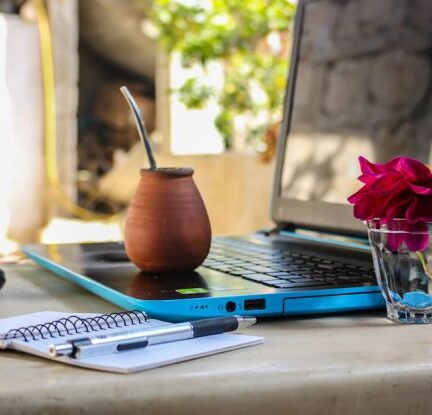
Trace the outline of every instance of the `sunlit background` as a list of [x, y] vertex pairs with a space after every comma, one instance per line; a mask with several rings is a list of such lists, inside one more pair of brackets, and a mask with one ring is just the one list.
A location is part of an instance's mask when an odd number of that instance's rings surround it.
[[270, 225], [269, 206], [276, 139], [281, 116], [295, 3], [287, 0], [216, 1], [126, 0], [59, 1], [55, 0], [0, 0], [0, 7], [0, 233], [0, 253], [4, 261], [14, 260], [21, 244], [33, 242], [56, 242], [121, 240], [126, 207], [133, 196], [140, 168], [146, 167], [146, 159], [131, 116], [118, 88], [126, 84], [140, 105], [160, 166], [189, 166], [195, 169], [195, 178], [208, 208], [214, 235], [243, 233]]

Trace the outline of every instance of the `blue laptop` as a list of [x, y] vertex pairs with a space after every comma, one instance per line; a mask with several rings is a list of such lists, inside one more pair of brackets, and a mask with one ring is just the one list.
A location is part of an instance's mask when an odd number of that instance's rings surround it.
[[[357, 156], [361, 154], [372, 160], [394, 156], [374, 147], [375, 132], [369, 118], [359, 116], [358, 102], [363, 103], [366, 90], [356, 87], [358, 79], [352, 74], [368, 75], [362, 55], [346, 57], [347, 63], [343, 64], [344, 56], [335, 52], [344, 49], [347, 37], [339, 36], [331, 16], [342, 12], [350, 1], [340, 2], [329, 0], [299, 2], [294, 32], [288, 87], [285, 96], [284, 115], [279, 137], [271, 209], [274, 228], [243, 237], [222, 237], [214, 238], [209, 256], [201, 267], [192, 273], [180, 275], [144, 275], [129, 262], [122, 242], [81, 244], [29, 245], [23, 249], [29, 257], [42, 266], [122, 308], [144, 310], [152, 316], [166, 320], [175, 321], [238, 314], [260, 316], [286, 316], [355, 311], [382, 307], [384, 303], [375, 279], [372, 260], [363, 224], [353, 218], [351, 207], [346, 204], [346, 198], [358, 188]], [[316, 19], [329, 19], [327, 30], [316, 30]], [[382, 38], [381, 49], [391, 37], [381, 32], [392, 29], [384, 25], [380, 29]], [[350, 0], [367, 8], [367, 2]], [[389, 41], [389, 48], [395, 45]]]

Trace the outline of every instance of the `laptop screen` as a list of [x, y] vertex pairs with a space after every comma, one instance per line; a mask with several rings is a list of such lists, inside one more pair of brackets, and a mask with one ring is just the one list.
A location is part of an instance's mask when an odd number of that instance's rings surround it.
[[383, 162], [397, 155], [407, 155], [432, 164], [432, 1], [390, 0], [330, 0], [306, 1], [300, 3], [295, 42], [296, 54], [290, 63], [296, 66], [289, 79], [294, 81], [289, 112], [284, 115], [290, 119], [284, 130], [286, 140], [280, 165], [279, 198], [293, 200], [345, 204], [347, 197], [359, 188], [358, 156], [362, 155], [372, 161]]

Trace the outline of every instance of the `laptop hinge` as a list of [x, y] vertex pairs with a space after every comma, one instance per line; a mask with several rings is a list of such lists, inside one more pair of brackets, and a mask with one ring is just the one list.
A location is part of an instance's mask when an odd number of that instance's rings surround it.
[[[275, 236], [287, 236], [282, 234], [285, 232], [288, 233], [297, 233], [301, 239], [303, 234], [305, 238], [320, 238], [328, 242], [338, 242], [337, 237], [343, 236], [343, 234], [320, 230], [303, 227], [296, 226], [295, 224], [287, 222], [282, 222], [277, 224], [274, 228], [262, 230], [258, 232], [268, 237]], [[345, 235], [346, 238], [352, 239], [351, 243], [358, 244], [363, 248], [368, 245], [367, 242], [367, 238], [356, 235]], [[301, 231], [309, 231], [316, 232], [319, 234], [315, 235], [309, 236]], [[346, 239], [343, 242], [346, 246], [348, 241], [350, 240]]]
[[266, 236], [270, 236], [279, 235], [282, 231], [289, 232], [294, 232], [296, 228], [296, 226], [292, 223], [286, 222], [282, 222], [277, 224], [274, 228], [265, 230], [266, 231], [262, 232], [266, 234]]

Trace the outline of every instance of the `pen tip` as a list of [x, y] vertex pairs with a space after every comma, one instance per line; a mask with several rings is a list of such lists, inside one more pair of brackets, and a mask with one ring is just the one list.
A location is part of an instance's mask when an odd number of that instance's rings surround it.
[[57, 357], [56, 349], [54, 345], [52, 343], [50, 346], [49, 344], [48, 352], [51, 357]]
[[240, 329], [247, 328], [255, 324], [256, 324], [257, 320], [256, 317], [248, 316], [237, 316], [238, 324], [238, 329]]

